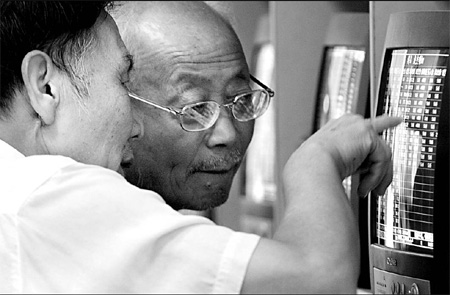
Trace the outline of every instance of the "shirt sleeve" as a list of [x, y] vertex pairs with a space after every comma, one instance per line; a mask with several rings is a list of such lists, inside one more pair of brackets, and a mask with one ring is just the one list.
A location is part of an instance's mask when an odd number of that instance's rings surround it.
[[130, 184], [116, 172], [90, 165], [73, 164], [63, 168], [37, 189], [20, 210], [19, 216], [21, 255], [23, 266], [24, 292], [101, 293], [239, 293], [249, 261], [259, 240], [259, 236], [235, 231], [215, 224], [210, 220], [201, 216], [183, 215], [169, 207], [158, 194], [147, 190], [142, 190]]
[[259, 236], [251, 235], [254, 237], [249, 239], [247, 234], [236, 232], [234, 236], [229, 241], [222, 257], [213, 291], [212, 293], [219, 294], [231, 293], [236, 294], [240, 293], [247, 268], [249, 260], [259, 240]]

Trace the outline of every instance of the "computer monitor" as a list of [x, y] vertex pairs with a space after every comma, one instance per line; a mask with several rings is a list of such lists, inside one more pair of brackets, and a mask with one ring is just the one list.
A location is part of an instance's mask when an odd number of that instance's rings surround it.
[[449, 143], [449, 41], [450, 15], [449, 11], [416, 11], [391, 14], [388, 25], [377, 97], [375, 103], [376, 115], [387, 114], [403, 117], [405, 122], [392, 129], [383, 132], [382, 135], [392, 149], [393, 179], [385, 194], [380, 196], [370, 195], [370, 252], [371, 288], [374, 293], [411, 294], [428, 293], [449, 294]]
[[357, 113], [366, 116], [367, 112], [369, 81], [369, 63], [368, 59], [369, 41], [369, 13], [350, 13], [337, 13], [330, 21], [328, 28], [326, 37], [323, 45], [321, 63], [313, 126], [312, 132], [314, 133], [331, 119], [337, 118], [346, 113]]

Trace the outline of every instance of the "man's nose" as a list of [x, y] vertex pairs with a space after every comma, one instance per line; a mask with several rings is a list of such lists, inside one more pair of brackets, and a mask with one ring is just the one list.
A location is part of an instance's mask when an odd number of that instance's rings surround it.
[[218, 118], [214, 125], [211, 128], [210, 135], [208, 139], [208, 146], [212, 147], [222, 145], [228, 145], [232, 143], [236, 140], [237, 136], [236, 122], [237, 122], [231, 113], [231, 109], [224, 107], [222, 107]]

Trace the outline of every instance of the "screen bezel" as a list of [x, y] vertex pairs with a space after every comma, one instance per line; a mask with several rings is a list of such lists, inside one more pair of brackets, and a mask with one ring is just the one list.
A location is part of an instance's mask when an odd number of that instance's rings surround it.
[[[449, 143], [449, 131], [448, 127], [449, 105], [448, 99], [443, 99], [449, 96], [449, 74], [448, 71], [445, 80], [442, 95], [441, 110], [444, 110], [439, 117], [438, 138], [436, 146], [436, 157], [435, 180], [434, 195], [449, 195], [448, 184], [448, 167], [443, 163], [449, 163], [448, 151]], [[433, 50], [440, 49], [447, 49], [449, 48], [423, 47], [400, 47], [386, 49], [385, 54], [380, 83], [376, 108], [376, 115], [378, 116], [383, 114], [384, 101], [384, 95], [387, 85], [387, 78], [389, 70], [388, 66], [391, 60], [391, 55], [394, 50], [413, 49], [429, 49]], [[438, 208], [448, 208], [448, 198], [445, 200], [434, 200], [434, 218], [437, 214], [438, 219], [433, 221], [433, 225], [440, 223], [440, 220], [445, 221], [445, 213], [440, 213]], [[370, 233], [371, 241], [375, 241], [377, 240], [376, 231], [376, 222], [370, 222]], [[371, 198], [370, 216], [376, 216], [376, 198]], [[427, 251], [421, 251], [417, 249], [412, 249], [405, 252], [432, 254]], [[447, 71], [450, 67], [449, 62], [450, 58], [447, 58]], [[436, 235], [436, 231], [433, 226], [433, 233], [435, 238], [440, 235]], [[385, 246], [385, 247], [394, 250], [398, 249]], [[372, 244], [377, 244], [376, 241]], [[433, 253], [436, 251], [433, 248]]]

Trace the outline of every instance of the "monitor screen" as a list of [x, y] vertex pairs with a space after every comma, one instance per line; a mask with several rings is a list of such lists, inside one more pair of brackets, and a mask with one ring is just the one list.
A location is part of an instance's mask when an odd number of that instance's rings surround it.
[[365, 52], [364, 47], [348, 46], [329, 46], [325, 48], [322, 70], [322, 75], [319, 90], [318, 104], [316, 108], [315, 125], [315, 132], [330, 120], [337, 118], [346, 113], [354, 113], [356, 100], [358, 99], [360, 82], [362, 75], [365, 56]]
[[449, 119], [440, 117], [442, 101], [450, 98], [443, 96], [444, 89], [448, 67], [449, 49], [409, 48], [386, 49], [378, 102], [377, 115], [384, 113], [405, 118], [404, 122], [395, 128], [384, 131], [382, 135], [392, 149], [393, 179], [385, 194], [381, 196], [376, 196], [376, 225], [375, 242], [390, 248], [420, 253], [433, 254], [434, 244], [434, 202], [436, 198], [449, 198], [449, 195], [437, 195], [435, 191], [435, 177], [436, 151], [439, 143], [440, 121]]

